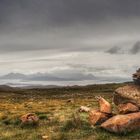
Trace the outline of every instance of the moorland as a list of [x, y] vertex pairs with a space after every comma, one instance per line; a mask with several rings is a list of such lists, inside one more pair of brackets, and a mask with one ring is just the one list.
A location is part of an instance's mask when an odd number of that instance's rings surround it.
[[[95, 98], [95, 96], [101, 96], [111, 103], [114, 108], [115, 113], [115, 106], [112, 102], [113, 93], [116, 88], [123, 86], [130, 83], [121, 83], [117, 84], [113, 83], [113, 84], [88, 85], [86, 86], [74, 86], [46, 88], [31, 88], [27, 89], [19, 88], [14, 88], [6, 86], [0, 86], [0, 140], [41, 140], [44, 138], [41, 136], [46, 136], [46, 140], [106, 140], [118, 140], [122, 139], [127, 140], [135, 139], [136, 140], [140, 139], [140, 130], [133, 132], [129, 133], [126, 135], [122, 134], [118, 135], [105, 131], [98, 127], [93, 127], [89, 124], [88, 117], [88, 113], [82, 113], [76, 114], [77, 111], [80, 106], [87, 106], [91, 108], [98, 108], [98, 103]], [[20, 117], [27, 113], [35, 113], [39, 117], [39, 121], [38, 125], [24, 125], [26, 126], [21, 125]]]

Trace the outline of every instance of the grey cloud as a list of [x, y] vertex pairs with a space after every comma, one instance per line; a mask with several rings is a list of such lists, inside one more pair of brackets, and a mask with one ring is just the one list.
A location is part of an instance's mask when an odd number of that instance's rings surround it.
[[87, 72], [92, 72], [93, 73], [98, 72], [99, 73], [103, 71], [107, 71], [110, 70], [111, 71], [115, 69], [116, 68], [102, 66], [95, 66], [97, 67], [93, 66], [90, 66], [86, 64], [67, 64], [68, 66], [74, 69], [80, 69]]
[[[76, 31], [73, 31], [73, 36], [68, 33], [65, 33], [65, 31], [61, 31], [56, 33], [53, 31], [51, 32], [47, 31], [49, 32], [37, 33], [30, 32], [27, 34], [18, 34], [13, 33], [12, 35], [7, 34], [6, 36], [0, 36], [0, 48], [1, 52], [25, 51], [38, 50], [50, 50], [55, 51], [55, 50], [63, 52], [73, 51], [94, 51], [98, 50], [100, 51], [102, 49], [97, 46], [83, 44], [83, 41], [82, 43], [84, 37], [76, 35], [74, 34], [77, 34]], [[68, 30], [69, 32], [69, 29]]]
[[136, 54], [140, 52], [140, 41], [139, 41], [137, 42], [136, 42], [130, 51], [131, 54]]
[[[35, 72], [39, 71], [43, 72], [57, 70], [52, 75], [46, 74], [46, 75], [41, 75], [37, 78], [33, 78], [32, 80], [43, 79], [44, 76], [44, 82], [49, 76], [59, 78], [62, 80], [78, 80], [89, 79], [96, 74], [101, 75], [123, 75], [123, 66], [128, 69], [127, 73], [134, 65], [139, 65], [138, 59], [139, 55], [130, 55], [135, 54], [139, 51], [139, 45], [134, 46], [130, 51], [132, 44], [139, 40], [140, 33], [139, 29], [140, 21], [140, 1], [136, 0], [63, 0], [0, 0], [0, 57], [1, 73], [7, 73], [13, 71], [13, 72], [17, 71], [22, 73]], [[66, 71], [58, 71], [66, 68]], [[93, 74], [88, 76], [88, 72]], [[115, 45], [119, 47], [111, 47]], [[123, 53], [125, 55], [118, 55]], [[109, 55], [111, 54], [117, 54], [115, 55]], [[71, 62], [71, 65], [67, 64]], [[109, 67], [110, 65], [114, 67]], [[105, 79], [110, 79], [106, 77]]]
[[[131, 22], [129, 22], [129, 26], [124, 23], [123, 24], [124, 20], [132, 20], [134, 25], [134, 31], [137, 30], [135, 24], [139, 23], [139, 19], [140, 10], [139, 8], [140, 2], [136, 0], [130, 1], [132, 0], [123, 0], [125, 1], [117, 0], [70, 0], [13, 0], [0, 0], [0, 30], [1, 28], [0, 37], [0, 52], [8, 52], [17, 51], [46, 49], [57, 50], [62, 52], [75, 51], [85, 51], [92, 52], [97, 50], [101, 45], [97, 43], [101, 42], [107, 46], [104, 42], [106, 42], [102, 39], [106, 36], [110, 37], [114, 34], [120, 33], [121, 28], [125, 28], [126, 31], [128, 27], [131, 26]], [[93, 40], [93, 44], [88, 43], [90, 39]], [[114, 26], [119, 29], [120, 30], [114, 29]], [[84, 44], [84, 39], [87, 43]], [[119, 34], [115, 37], [118, 38]], [[101, 35], [101, 39], [97, 39], [100, 37]], [[113, 25], [108, 25], [108, 23]], [[114, 22], [114, 18], [116, 22]]]
[[118, 54], [122, 53], [121, 48], [121, 47], [116, 46], [114, 47], [113, 47], [106, 51], [107, 53], [114, 54]]
[[112, 82], [110, 83], [115, 82], [113, 83], [119, 82], [117, 83], [124, 82], [128, 82], [133, 80], [131, 79], [127, 77], [128, 78], [124, 77], [117, 77], [113, 76], [111, 77], [105, 76], [107, 77], [100, 77], [100, 81], [107, 83], [108, 83]]
[[140, 41], [138, 41], [131, 47], [127, 47], [127, 48], [122, 46], [120, 47], [116, 46], [111, 48], [106, 51], [107, 53], [114, 54], [138, 54], [140, 51]]
[[[78, 21], [90, 23], [91, 21], [95, 23], [102, 20], [107, 20], [111, 18], [127, 18], [131, 16], [139, 16], [140, 11], [139, 6], [140, 6], [140, 2], [136, 0], [106, 0], [76, 0], [47, 0], [11, 0], [1, 0], [0, 3], [0, 11], [1, 24], [8, 21], [22, 24], [23, 25], [30, 24], [32, 20], [33, 22], [42, 24], [42, 20], [44, 24], [48, 24], [53, 25], [51, 24], [62, 25], [69, 24], [72, 22], [76, 22]], [[13, 21], [16, 19], [18, 21]], [[3, 15], [4, 12], [4, 17]]]

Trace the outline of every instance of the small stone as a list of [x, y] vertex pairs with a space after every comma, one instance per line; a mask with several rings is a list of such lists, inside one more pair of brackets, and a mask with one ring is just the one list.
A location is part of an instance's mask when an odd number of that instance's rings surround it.
[[74, 100], [73, 99], [69, 99], [65, 102], [70, 103], [74, 103]]
[[48, 140], [49, 137], [46, 135], [45, 135], [41, 137], [43, 138], [41, 139]]
[[81, 106], [79, 109], [79, 112], [89, 112], [90, 110], [90, 108], [85, 106]]

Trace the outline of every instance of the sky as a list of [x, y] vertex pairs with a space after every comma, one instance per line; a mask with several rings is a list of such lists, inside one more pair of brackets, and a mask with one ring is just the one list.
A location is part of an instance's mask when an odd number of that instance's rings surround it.
[[[35, 76], [34, 81], [39, 81], [43, 83], [47, 82], [47, 84], [62, 84], [66, 85], [71, 84], [90, 84], [94, 83], [126, 81], [131, 80], [131, 76], [140, 66], [140, 15], [140, 1], [136, 0], [61, 0], [0, 0], [0, 75], [6, 75], [9, 73], [19, 73], [27, 75], [31, 77]], [[26, 81], [33, 80], [33, 78], [27, 78]]]

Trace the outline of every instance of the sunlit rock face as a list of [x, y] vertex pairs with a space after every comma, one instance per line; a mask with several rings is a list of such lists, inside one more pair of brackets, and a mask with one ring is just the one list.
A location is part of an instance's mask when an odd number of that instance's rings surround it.
[[124, 133], [132, 131], [140, 128], [140, 112], [136, 112], [138, 113], [133, 113], [125, 115], [117, 115], [111, 118], [102, 124], [101, 123], [101, 127], [111, 132], [118, 133]]
[[111, 105], [108, 101], [103, 98], [99, 96], [100, 97], [96, 97], [96, 99], [97, 99], [99, 103], [100, 111], [101, 112], [105, 113], [110, 114], [112, 113], [112, 109]]
[[119, 114], [126, 114], [136, 112], [140, 111], [139, 110], [139, 108], [135, 105], [131, 103], [125, 103], [127, 104], [122, 104], [118, 105], [118, 110]]
[[89, 113], [89, 121], [91, 125], [99, 125], [106, 121], [108, 119], [109, 119], [110, 116], [108, 114], [101, 112], [98, 110], [91, 110]]

